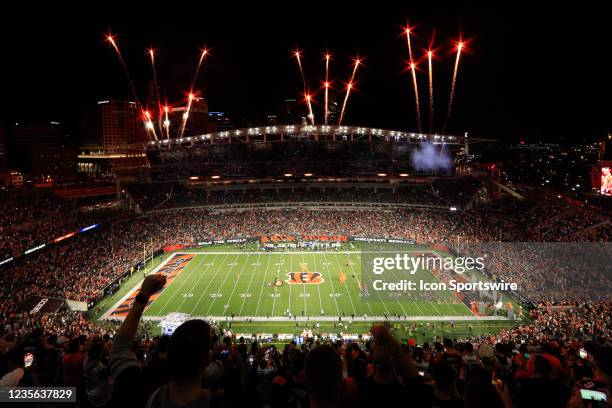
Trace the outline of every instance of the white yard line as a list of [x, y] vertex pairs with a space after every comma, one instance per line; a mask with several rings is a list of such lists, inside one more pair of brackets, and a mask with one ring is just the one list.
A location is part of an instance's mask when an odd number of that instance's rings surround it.
[[[164, 305], [160, 310], [159, 313], [161, 314], [174, 298], [176, 293], [179, 293], [180, 291], [183, 287], [189, 280], [189, 278], [193, 273], [197, 273], [197, 271], [199, 267], [205, 259], [205, 257], [202, 257], [202, 258], [196, 265], [193, 270], [193, 272], [190, 272], [190, 276], [186, 277], [185, 279], [175, 291], [173, 295], [168, 298]], [[167, 286], [170, 287], [174, 281], [175, 284], [176, 283], [174, 280]], [[183, 269], [180, 274], [181, 274], [186, 271], [184, 269]], [[178, 274], [174, 279], [178, 278]]]
[[[326, 312], [324, 311], [321, 297], [320, 288], [320, 284], [317, 284], [316, 287], [317, 287], [317, 291], [319, 298], [320, 307], [321, 313], [322, 313]], [[313, 256], [314, 264], [314, 269], [315, 273], [317, 271], [316, 256]], [[323, 283], [325, 280], [325, 278], [323, 278]], [[331, 279], [330, 280], [331, 282]], [[338, 313], [339, 315], [339, 312]]]
[[[223, 281], [219, 287], [220, 290], [224, 287], [225, 283], [230, 275], [231, 269], [232, 271], [233, 266], [230, 266], [230, 271], [227, 272]], [[206, 313], [207, 315], [209, 314], [212, 307], [216, 301], [219, 297], [215, 296], [209, 306]], [[246, 266], [246, 262], [243, 262], [243, 266], [241, 272], [243, 271], [245, 266]], [[247, 256], [247, 260], [248, 262], [248, 258]], [[222, 292], [221, 295], [223, 295]]]
[[[288, 305], [288, 309], [291, 314], [295, 315], [291, 308], [292, 294], [292, 286], [294, 285], [289, 284], [289, 288]], [[290, 260], [290, 271], [288, 272], [293, 272], [292, 261], [293, 257], [289, 254], [288, 256]], [[284, 263], [284, 256], [286, 255], [282, 255], [281, 257], [283, 260]]]
[[[210, 255], [214, 254], [240, 255], [277, 254], [320, 254], [325, 251], [299, 251], [294, 251], [189, 251], [175, 252], [174, 255], [202, 254], [206, 254]], [[349, 251], [345, 250], [343, 251], [338, 251], [339, 254], [360, 254], [365, 253], [386, 254], [384, 253], [392, 254], [396, 254], [398, 251], [367, 251], [355, 250]], [[423, 250], [411, 250], [404, 252], [411, 253], [420, 254], [424, 252]]]
[[[336, 292], [333, 284], [333, 280], [329, 271], [329, 263], [327, 257], [327, 253], [324, 254], [325, 265], [323, 265], [326, 269], [327, 275], [329, 276], [329, 280], [332, 288], [332, 296], [334, 299], [337, 311], [338, 316], [342, 315], [341, 314], [336, 296]], [[316, 256], [315, 258], [315, 269], [316, 267]]]
[[[355, 307], [353, 302], [352, 297], [348, 288], [349, 284], [345, 282], [344, 287], [352, 307], [353, 308], [354, 316], [357, 316], [358, 314]], [[342, 267], [338, 257], [337, 252], [335, 255], [338, 266]], [[372, 314], [372, 310], [368, 303], [367, 304], [367, 299], [365, 299], [366, 305], [367, 305], [369, 309], [371, 314]], [[351, 276], [352, 276], [356, 273], [355, 272], [351, 265], [352, 272]], [[325, 256], [326, 262], [327, 260], [327, 256]]]
[[[397, 302], [400, 306], [401, 310], [402, 310], [404, 315], [407, 315], [406, 311], [403, 306], [402, 302], [397, 298], [399, 297], [394, 297]], [[393, 272], [394, 278], [398, 278], [397, 277], [395, 273], [396, 272]], [[412, 302], [415, 303], [416, 305], [416, 302]], [[417, 306], [418, 308], [418, 303]]]
[[256, 308], [255, 313], [255, 315], [257, 315], [260, 304], [262, 293], [263, 295], [263, 291], [266, 284], [266, 280], [267, 274], [269, 267], [269, 265], [271, 258], [270, 256], [268, 259], [268, 265], [264, 273], [264, 277], [260, 291]]
[[[251, 275], [248, 286], [245, 293], [244, 292], [244, 296], [238, 315], [241, 315], [245, 303], [247, 299], [248, 294], [250, 294], [250, 290], [253, 279], [256, 273], [255, 273], [258, 268], [257, 265], [252, 272]], [[266, 267], [266, 269], [269, 265], [269, 263], [270, 257], [268, 257], [268, 263]], [[257, 263], [259, 261], [259, 257], [258, 256], [258, 260]]]
[[[202, 278], [203, 277], [207, 274], [210, 268], [213, 264], [215, 257], [211, 263], [211, 264], [206, 267], [205, 270], [200, 273], [198, 278], [195, 283], [192, 287], [189, 293], [193, 293], [193, 291], [196, 287]], [[181, 310], [184, 303], [187, 299], [185, 296], [183, 300], [177, 309], [179, 311]], [[174, 298], [176, 295], [172, 297]]]
[[[202, 300], [205, 297], [209, 287], [214, 281], [214, 279], [217, 275], [220, 269], [217, 269], [214, 274], [209, 281], [205, 289], [202, 293], [198, 299], [191, 312], [189, 313], [192, 314], [197, 308], [197, 307]], [[221, 266], [225, 261], [227, 257], [227, 255], [225, 255], [219, 264]]]
[[[302, 284], [303, 289], [302, 291], [302, 295], [304, 303], [304, 315], [307, 316], [308, 316], [307, 308], [306, 293], [306, 285], [304, 284]], [[307, 263], [304, 262], [304, 258], [303, 251], [301, 255], [302, 263], [303, 264], [305, 264], [307, 270]]]
[[[368, 300], [366, 296], [362, 296], [362, 299], [365, 300], [366, 304], [367, 305], [369, 309], [371, 314], [373, 314], [373, 312]], [[384, 303], [378, 294], [376, 295], [378, 296], [380, 301], [382, 302], [387, 314], [389, 314], [389, 312]], [[350, 264], [351, 270], [353, 275], [357, 275], [355, 273], [355, 271], [351, 260], [351, 266]], [[361, 294], [361, 290], [360, 288], [360, 292]], [[359, 253], [361, 254], [360, 250]]]
[[[276, 299], [277, 299], [278, 287], [274, 284], [273, 283], [274, 288], [273, 301], [272, 309], [270, 313], [271, 317], [272, 316], [274, 315]], [[284, 254], [281, 253], [279, 264], [276, 272], [276, 276], [278, 279], [280, 271], [280, 270], [283, 266], [283, 258]], [[290, 299], [289, 301], [289, 307], [290, 305]]]
[[[435, 298], [436, 296], [436, 301], [429, 301], [428, 303], [431, 304], [432, 308], [439, 314], [437, 315], [442, 315], [442, 314], [439, 309], [435, 306], [435, 304], [438, 299], [438, 296], [440, 296], [440, 294], [436, 293]], [[432, 272], [427, 269], [423, 269], [426, 271], [432, 276], [439, 282], [440, 282], [440, 278], [439, 280]], [[439, 258], [443, 258], [441, 256], [434, 251], [430, 252]]]
[[[225, 316], [231, 302], [231, 300], [238, 284], [238, 283], [243, 275], [244, 270], [248, 262], [245, 262], [244, 262], [238, 278], [235, 283], [227, 301], [227, 303], [225, 303], [228, 307], [224, 309], [224, 316]], [[258, 255], [258, 259], [254, 262], [258, 264], [255, 267], [259, 266], [259, 262], [258, 262], [261, 255]], [[247, 260], [248, 261], [248, 257]]]
[[[408, 316], [405, 318], [394, 318], [386, 319], [374, 316], [365, 317], [356, 315], [353, 322], [375, 322], [388, 321], [392, 322], [413, 321], [447, 321], [451, 320], [456, 321], [489, 321], [506, 322], [510, 321], [507, 317], [499, 316]], [[233, 322], [262, 322], [271, 321], [289, 323], [293, 323], [294, 321], [307, 322], [337, 321], [339, 317], [333, 316], [321, 316], [314, 318], [306, 317], [308, 316], [300, 317], [296, 316], [295, 320], [290, 320], [284, 316], [272, 316], [268, 317], [264, 316], [238, 316], [230, 320]], [[223, 321], [227, 320], [227, 316], [193, 316], [191, 318], [216, 321]], [[144, 316], [142, 320], [160, 321], [164, 319], [164, 316]], [[116, 319], [123, 319], [123, 316]]]
[[[462, 301], [461, 300], [461, 305], [467, 309], [470, 313], [471, 314], [473, 314], [469, 307]], [[445, 300], [445, 304], [450, 306], [451, 309], [454, 309], [454, 303], [450, 303]], [[440, 258], [444, 258], [437, 252], [432, 250], [432, 254], [433, 253]], [[452, 295], [455, 299], [459, 300], [455, 295], [451, 292], [451, 297]]]

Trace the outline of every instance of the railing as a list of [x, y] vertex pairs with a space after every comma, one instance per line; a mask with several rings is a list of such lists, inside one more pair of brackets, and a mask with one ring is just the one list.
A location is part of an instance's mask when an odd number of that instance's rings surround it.
[[218, 204], [210, 205], [200, 205], [176, 207], [165, 209], [158, 209], [146, 212], [143, 216], [186, 210], [200, 209], [221, 212], [237, 210], [249, 210], [253, 209], [262, 210], [273, 210], [290, 208], [295, 209], [303, 209], [322, 210], [326, 209], [341, 210], [380, 210], [391, 211], [400, 208], [421, 208], [445, 210], [450, 210], [447, 206], [412, 203], [396, 203], [374, 202], [335, 202], [304, 201], [302, 202], [285, 202], [251, 203]]

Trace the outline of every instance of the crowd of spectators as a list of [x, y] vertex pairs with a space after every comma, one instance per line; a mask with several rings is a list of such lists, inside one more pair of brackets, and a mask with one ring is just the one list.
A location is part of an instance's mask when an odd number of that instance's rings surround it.
[[0, 193], [0, 260], [28, 248], [39, 241], [39, 237], [52, 235], [58, 231], [62, 231], [64, 221], [71, 217], [64, 217], [73, 210], [57, 196], [49, 192], [41, 192], [37, 190], [28, 190], [24, 189], [11, 192]]
[[[413, 205], [417, 207], [443, 208], [453, 205], [461, 206], [470, 202], [478, 193], [481, 183], [468, 179], [451, 180], [439, 179], [430, 185], [393, 187], [385, 184], [375, 188], [342, 187], [319, 185], [315, 187], [281, 185], [277, 188], [246, 186], [238, 189], [212, 190], [186, 187], [176, 183], [138, 184], [128, 188], [131, 206], [145, 212], [184, 207], [281, 203], [350, 203], [354, 205], [362, 202]], [[118, 218], [126, 218], [128, 213], [115, 208], [105, 208], [92, 211], [93, 206], [85, 206], [82, 201], [74, 199], [63, 199], [44, 189], [23, 189], [0, 193], [0, 260], [21, 255], [26, 250], [93, 223], [116, 222]], [[548, 242], [553, 241], [596, 241], [605, 242], [612, 227], [608, 216], [586, 208], [577, 208], [560, 199], [541, 198], [521, 205], [514, 205], [511, 211], [495, 203], [519, 200], [494, 200], [492, 204], [481, 204], [467, 213], [472, 216], [471, 222], [479, 224], [479, 228], [495, 240]]]
[[[149, 323], [140, 321], [145, 303], [136, 301], [125, 321], [93, 326], [76, 314], [68, 312], [35, 318], [24, 316], [16, 323], [5, 325], [0, 342], [0, 386], [76, 386], [80, 407], [370, 407], [374, 405], [430, 407], [605, 407], [607, 403], [596, 403], [583, 398], [583, 392], [610, 398], [612, 382], [612, 350], [611, 346], [612, 304], [601, 302], [557, 306], [542, 304], [530, 313], [534, 323], [486, 335], [459, 340], [435, 337], [418, 345], [413, 337], [400, 340], [393, 333], [393, 324], [373, 326], [366, 341], [346, 341], [320, 337], [306, 339], [303, 344], [269, 344], [236, 337], [220, 327], [200, 320], [186, 321], [170, 336], [155, 335]], [[145, 299], [163, 284], [163, 277], [150, 275], [140, 289]], [[33, 357], [31, 365], [23, 362], [29, 352]]]
[[0, 261], [10, 257], [16, 257], [22, 254], [26, 250], [48, 242], [65, 234], [89, 225], [109, 220], [115, 220], [126, 213], [109, 206], [99, 206], [91, 205], [110, 200], [108, 197], [90, 199], [86, 198], [64, 199], [48, 190], [32, 188], [24, 188], [9, 191], [0, 190]]
[[158, 183], [145, 185], [135, 185], [128, 188], [132, 197], [144, 212], [173, 208], [224, 205], [248, 204], [333, 202], [340, 203], [388, 203], [392, 204], [403, 203], [417, 206], [448, 207], [448, 202], [438, 197], [429, 186], [397, 187], [385, 184], [375, 188], [370, 186], [367, 188], [349, 187], [338, 188], [334, 183], [318, 183], [312, 186], [301, 184], [281, 184], [276, 187], [266, 187], [248, 186], [246, 188], [210, 190], [203, 188], [186, 188], [180, 184], [166, 183]]

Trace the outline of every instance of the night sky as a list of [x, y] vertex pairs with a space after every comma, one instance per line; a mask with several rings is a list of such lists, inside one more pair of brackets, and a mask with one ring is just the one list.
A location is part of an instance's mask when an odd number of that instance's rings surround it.
[[[584, 9], [559, 9], [558, 5], [536, 9], [529, 3], [511, 3], [509, 8], [451, 6], [434, 2], [405, 2], [408, 6], [381, 2], [307, 3], [262, 6], [201, 2], [168, 2], [126, 7], [123, 3], [98, 2], [76, 7], [24, 7], [4, 16], [1, 28], [3, 56], [0, 68], [0, 123], [61, 121], [75, 124], [79, 111], [101, 99], [130, 98], [129, 86], [113, 50], [103, 39], [109, 29], [115, 33], [142, 99], [151, 74], [144, 48], [156, 47], [160, 87], [175, 106], [186, 95], [201, 46], [210, 46], [212, 54], [204, 65], [196, 88], [208, 99], [210, 111], [225, 111], [234, 119], [246, 118], [254, 123], [259, 122], [286, 97], [298, 97], [303, 87], [291, 49], [302, 48], [306, 78], [314, 91], [324, 76], [323, 52], [328, 49], [334, 55], [330, 75], [338, 86], [349, 78], [351, 58], [357, 54], [366, 58], [358, 74], [357, 91], [351, 95], [344, 124], [416, 130], [416, 120], [410, 73], [407, 68], [407, 47], [401, 28], [408, 22], [415, 27], [415, 55], [422, 56], [433, 29], [440, 59], [434, 63], [437, 128], [441, 127], [446, 111], [454, 55], [450, 44], [462, 32], [471, 50], [461, 58], [456, 100], [448, 130], [456, 134], [466, 130], [477, 136], [513, 141], [519, 138], [578, 141], [584, 138], [604, 137], [612, 128], [612, 102], [609, 57], [612, 39], [607, 10], [583, 5]], [[418, 74], [422, 112], [427, 113], [426, 63]], [[321, 118], [323, 93], [315, 95], [317, 114]]]

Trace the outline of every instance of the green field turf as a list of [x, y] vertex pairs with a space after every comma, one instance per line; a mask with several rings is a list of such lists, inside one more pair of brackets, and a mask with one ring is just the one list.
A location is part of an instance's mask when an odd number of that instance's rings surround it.
[[[235, 317], [239, 318], [256, 317], [285, 317], [289, 313], [299, 318], [310, 317], [314, 319], [337, 316], [365, 316], [371, 317], [397, 314], [401, 316], [471, 316], [470, 310], [449, 292], [437, 292], [430, 301], [414, 300], [410, 294], [403, 294], [394, 300], [382, 300], [373, 289], [369, 287], [369, 296], [362, 298], [358, 284], [360, 277], [360, 261], [358, 252], [273, 252], [241, 253], [236, 251], [218, 252], [211, 251], [197, 254], [145, 311], [145, 317], [162, 317], [173, 312], [187, 313], [193, 316]], [[323, 280], [320, 284], [287, 284], [287, 273], [304, 271], [321, 273]], [[428, 270], [420, 270], [415, 278], [433, 282], [437, 280]], [[281, 287], [267, 287], [276, 276], [285, 281]], [[340, 271], [345, 273], [346, 283], [340, 284]], [[350, 256], [352, 266], [346, 265]]]

